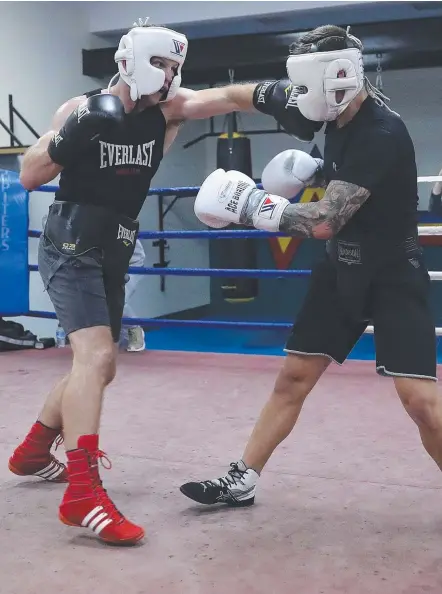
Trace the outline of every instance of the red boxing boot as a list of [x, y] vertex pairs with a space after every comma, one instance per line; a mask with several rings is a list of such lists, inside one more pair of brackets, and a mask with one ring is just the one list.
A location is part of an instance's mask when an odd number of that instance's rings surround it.
[[130, 522], [119, 512], [103, 487], [98, 470], [98, 459], [107, 459], [104, 453], [98, 449], [98, 435], [84, 435], [78, 439], [78, 449], [67, 451], [69, 483], [61, 504], [59, 512], [59, 519], [66, 525], [88, 528], [94, 532], [100, 539], [108, 543], [120, 545], [134, 545], [144, 537], [145, 532], [142, 528]]
[[67, 482], [68, 480], [66, 467], [52, 455], [50, 451], [54, 442], [60, 434], [60, 430], [50, 428], [37, 421], [32, 427], [25, 439], [15, 450], [9, 461], [9, 467], [10, 471], [19, 476], [37, 476], [48, 481], [55, 482]]

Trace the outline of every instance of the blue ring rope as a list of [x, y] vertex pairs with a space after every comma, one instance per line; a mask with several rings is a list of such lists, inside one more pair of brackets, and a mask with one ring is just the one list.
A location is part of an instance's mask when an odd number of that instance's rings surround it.
[[[147, 196], [157, 195], [160, 196], [175, 196], [181, 194], [189, 196], [196, 195], [200, 189], [200, 186], [186, 186], [182, 187], [174, 187], [156, 188], [152, 188], [147, 192]], [[56, 192], [60, 187], [56, 185], [43, 185], [31, 191], [48, 192], [46, 193]], [[262, 184], [257, 184], [258, 189], [262, 189]]]
[[281, 232], [276, 233], [256, 230], [244, 230], [221, 230], [167, 231], [160, 232], [156, 231], [143, 231], [138, 234], [139, 239], [155, 239], [159, 238], [168, 239], [186, 239], [197, 238], [220, 239], [256, 238], [277, 237], [287, 237], [287, 233]]
[[[201, 277], [205, 276], [212, 277], [231, 277], [235, 278], [242, 277], [249, 277], [253, 278], [262, 277], [302, 277], [311, 275], [311, 270], [287, 270], [243, 269], [221, 269], [199, 268], [163, 268], [157, 267], [153, 268], [147, 267], [129, 267], [128, 273], [136, 275], [144, 275], [151, 276], [155, 275], [168, 276], [188, 276]], [[29, 271], [38, 271], [38, 265], [29, 265]]]
[[[220, 239], [255, 238], [278, 237], [287, 237], [287, 233], [281, 232], [276, 233], [256, 230], [217, 230], [212, 230], [175, 231], [141, 231], [138, 235], [138, 239], [188, 239], [197, 238]], [[28, 237], [39, 238], [42, 232], [35, 230], [29, 230]]]
[[198, 276], [221, 277], [270, 277], [311, 276], [311, 270], [286, 270], [242, 269], [221, 269], [199, 268], [160, 268], [130, 267], [128, 273], [143, 275], [185, 276]]

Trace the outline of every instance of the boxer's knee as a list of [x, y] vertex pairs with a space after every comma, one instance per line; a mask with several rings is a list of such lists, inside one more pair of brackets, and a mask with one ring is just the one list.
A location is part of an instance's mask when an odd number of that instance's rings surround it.
[[436, 382], [428, 379], [408, 378], [398, 378], [394, 378], [396, 390], [401, 400], [406, 411], [418, 426], [433, 429], [441, 429], [442, 417], [442, 403], [437, 386]]
[[106, 386], [112, 382], [116, 374], [116, 358], [113, 344], [101, 348], [95, 355], [94, 368], [95, 373], [100, 379], [103, 385]]
[[330, 362], [326, 357], [313, 355], [301, 355], [288, 353], [283, 366], [277, 378], [274, 390], [274, 396], [281, 399], [289, 403], [297, 404], [302, 403], [327, 368]]
[[114, 378], [116, 373], [116, 349], [112, 337], [110, 328], [102, 326], [82, 329], [72, 333], [69, 338], [74, 354], [73, 369], [81, 373], [91, 376], [104, 387], [110, 383]]

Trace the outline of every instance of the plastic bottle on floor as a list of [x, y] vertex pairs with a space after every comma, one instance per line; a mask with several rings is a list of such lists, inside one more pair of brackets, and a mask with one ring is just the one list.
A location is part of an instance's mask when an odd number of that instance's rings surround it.
[[56, 331], [56, 347], [58, 348], [62, 348], [66, 346], [66, 335], [64, 330], [61, 326], [60, 324], [59, 324]]

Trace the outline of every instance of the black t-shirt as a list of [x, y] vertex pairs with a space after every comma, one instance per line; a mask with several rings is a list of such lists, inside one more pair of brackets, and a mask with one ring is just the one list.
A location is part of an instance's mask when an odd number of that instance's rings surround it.
[[400, 117], [385, 107], [379, 105], [369, 96], [363, 103], [357, 114], [348, 124], [341, 128], [336, 128], [336, 122], [327, 124], [324, 157], [324, 170], [326, 181], [339, 180], [351, 183], [369, 190], [371, 195], [342, 230], [342, 234], [359, 232], [384, 239], [402, 240], [416, 233], [418, 196], [417, 187], [417, 171], [413, 142], [404, 123]]
[[[166, 122], [160, 106], [156, 105], [136, 114], [127, 114], [123, 125], [100, 136], [99, 142], [91, 143], [89, 148], [80, 156], [74, 164], [61, 170], [59, 188], [56, 193], [56, 200], [95, 205], [104, 207], [133, 219], [137, 218], [145, 200], [153, 177], [157, 171], [163, 157], [163, 151], [166, 128]], [[86, 92], [86, 96], [98, 94], [100, 90]]]

